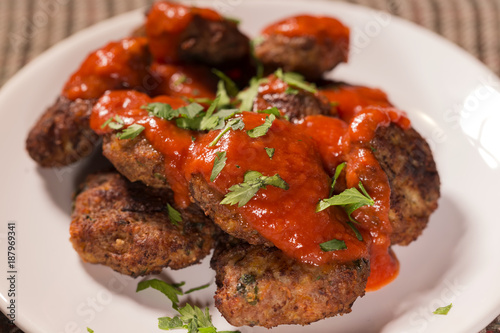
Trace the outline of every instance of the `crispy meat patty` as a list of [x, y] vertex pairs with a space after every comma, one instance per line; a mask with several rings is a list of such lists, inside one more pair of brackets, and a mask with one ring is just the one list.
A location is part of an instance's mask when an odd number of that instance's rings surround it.
[[294, 121], [310, 115], [327, 115], [331, 113], [331, 107], [329, 102], [323, 97], [301, 89], [295, 89], [295, 93], [289, 93], [285, 92], [279, 93], [264, 93], [260, 91], [254, 100], [253, 111], [264, 110], [273, 107], [277, 108], [289, 117], [290, 121]]
[[173, 193], [169, 190], [148, 188], [141, 183], [131, 183], [115, 172], [90, 175], [84, 184], [80, 193], [76, 196], [70, 229], [71, 242], [83, 261], [106, 265], [119, 272], [133, 277], [158, 273], [165, 267], [180, 269], [197, 263], [209, 253], [214, 244], [214, 236], [218, 229], [203, 213], [199, 208], [193, 205], [184, 210], [178, 209], [182, 218], [181, 222], [176, 223], [169, 218], [167, 203], [173, 205]]
[[73, 101], [61, 95], [52, 106], [48, 108], [31, 129], [26, 140], [26, 149], [33, 160], [43, 167], [60, 167], [68, 165], [75, 162], [91, 153], [96, 145], [99, 141], [99, 137], [90, 129], [89, 123], [89, 119], [95, 100], [79, 99]]
[[323, 42], [318, 42], [317, 38], [313, 36], [306, 36], [290, 37], [279, 34], [271, 34], [264, 41], [255, 47], [255, 56], [262, 62], [266, 69], [266, 72], [272, 72], [279, 68], [283, 68], [284, 71], [290, 71], [300, 73], [309, 80], [314, 81], [321, 78], [322, 74], [332, 69], [342, 62], [347, 61], [347, 53], [345, 48], [347, 44], [343, 45], [336, 43], [326, 38]]
[[179, 49], [179, 56], [183, 61], [200, 63], [214, 66], [227, 65], [228, 62], [233, 62], [238, 61], [247, 57], [250, 51], [249, 38], [242, 34], [239, 30], [235, 22], [226, 19], [218, 21], [207, 20], [198, 15], [194, 15], [193, 20], [182, 34]]
[[391, 237], [391, 244], [407, 245], [418, 238], [426, 226], [432, 212], [437, 209], [440, 192], [440, 181], [435, 162], [429, 146], [419, 133], [412, 128], [404, 130], [394, 124], [387, 127], [382, 127], [377, 130], [375, 138], [371, 142], [374, 154], [389, 180], [391, 191], [391, 206], [389, 217], [393, 230]]
[[165, 177], [165, 164], [163, 155], [152, 147], [147, 139], [141, 135], [133, 139], [120, 139], [114, 134], [107, 134], [103, 136], [103, 142], [102, 146], [103, 154], [115, 167], [122, 175], [132, 182], [140, 181], [148, 186], [156, 188], [170, 188]]
[[251, 245], [238, 241], [229, 243], [223, 242], [218, 244], [210, 265], [216, 272], [217, 291], [215, 297], [215, 305], [230, 324], [237, 326], [263, 326], [269, 328], [284, 324], [294, 324], [305, 325], [327, 317], [349, 313], [353, 302], [359, 297], [363, 296], [369, 272], [369, 262], [363, 259], [347, 263], [333, 263], [321, 266], [317, 266], [301, 263], [284, 255], [281, 251], [274, 247]]

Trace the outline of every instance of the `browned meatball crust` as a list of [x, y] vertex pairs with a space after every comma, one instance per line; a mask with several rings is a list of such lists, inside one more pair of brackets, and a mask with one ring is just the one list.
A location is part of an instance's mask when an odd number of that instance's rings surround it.
[[103, 154], [115, 167], [117, 170], [131, 182], [141, 181], [148, 186], [158, 188], [169, 188], [165, 175], [165, 167], [164, 158], [162, 154], [153, 148], [147, 139], [141, 135], [133, 139], [120, 139], [114, 134], [107, 134], [103, 136], [103, 142], [102, 146]]
[[52, 106], [48, 108], [31, 129], [26, 140], [26, 149], [33, 160], [43, 167], [59, 167], [66, 166], [77, 161], [91, 153], [96, 145], [99, 141], [99, 137], [90, 129], [89, 123], [89, 119], [95, 100], [79, 99], [73, 101], [61, 95]]
[[278, 34], [272, 34], [255, 47], [255, 55], [263, 64], [267, 72], [271, 72], [281, 67], [285, 71], [290, 71], [300, 73], [309, 80], [314, 81], [320, 79], [323, 74], [332, 69], [342, 62], [347, 61], [347, 56], [346, 45], [337, 44], [331, 40], [327, 39], [322, 42], [318, 42], [317, 38], [310, 36], [306, 36], [290, 37]]
[[314, 94], [301, 89], [294, 89], [294, 93], [283, 92], [279, 93], [275, 92], [269, 93], [265, 93], [259, 92], [254, 101], [253, 107], [253, 111], [264, 110], [272, 107], [276, 107], [286, 115], [292, 122], [294, 121], [310, 115], [326, 115], [330, 114], [331, 110], [330, 104], [325, 97]]
[[71, 242], [83, 261], [96, 264], [103, 264], [119, 272], [133, 277], [158, 273], [165, 267], [180, 269], [197, 263], [209, 253], [214, 244], [213, 236], [217, 233], [217, 229], [198, 207], [192, 205], [186, 209], [177, 209], [181, 215], [182, 221], [177, 223], [169, 218], [167, 203], [173, 205], [173, 193], [169, 190], [148, 188], [140, 183], [131, 183], [116, 172], [96, 174], [89, 176], [75, 200], [70, 229]]
[[419, 133], [412, 128], [404, 130], [392, 123], [389, 127], [382, 127], [377, 130], [375, 138], [371, 142], [374, 154], [388, 178], [391, 190], [391, 206], [389, 217], [393, 230], [391, 237], [391, 244], [407, 245], [418, 238], [427, 225], [430, 215], [437, 209], [440, 192], [440, 178], [429, 146]]
[[239, 31], [236, 23], [228, 20], [223, 20], [217, 21], [207, 20], [198, 15], [194, 15], [193, 20], [182, 34], [179, 49], [179, 58], [186, 62], [193, 62], [216, 66], [227, 66], [228, 63], [236, 62], [248, 57], [250, 50], [249, 39]]
[[217, 245], [211, 264], [216, 273], [217, 291], [215, 297], [215, 305], [228, 322], [235, 326], [263, 326], [269, 328], [279, 325], [288, 324], [305, 325], [329, 317], [350, 313], [353, 302], [359, 297], [363, 296], [369, 272], [369, 262], [365, 259], [360, 259], [354, 262], [344, 263], [333, 263], [320, 266], [316, 266], [300, 263], [286, 256], [278, 248], [253, 245], [239, 242], [233, 244], [221, 243]]

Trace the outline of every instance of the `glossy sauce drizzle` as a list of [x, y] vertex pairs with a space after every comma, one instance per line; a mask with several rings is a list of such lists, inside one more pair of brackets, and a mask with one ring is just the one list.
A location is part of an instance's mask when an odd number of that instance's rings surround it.
[[[249, 225], [287, 254], [303, 262], [319, 265], [335, 260], [341, 262], [370, 257], [372, 270], [366, 290], [375, 290], [391, 281], [397, 275], [399, 263], [390, 250], [391, 226], [388, 217], [390, 205], [390, 190], [387, 178], [370, 149], [369, 144], [379, 126], [388, 126], [392, 121], [405, 129], [410, 124], [405, 115], [391, 106], [351, 107], [339, 118], [323, 116], [308, 116], [301, 123], [293, 124], [281, 118], [275, 120], [266, 135], [256, 138], [249, 137], [245, 131], [263, 124], [267, 115], [247, 112], [237, 115], [245, 124], [245, 130], [229, 130], [214, 147], [209, 145], [218, 134], [219, 129], [205, 133], [179, 129], [174, 122], [152, 117], [139, 106], [154, 102], [170, 103], [175, 109], [186, 104], [181, 98], [159, 97], [152, 99], [139, 92], [108, 92], [94, 108], [90, 124], [97, 133], [111, 132], [108, 128], [101, 129], [102, 124], [111, 116], [120, 115], [127, 125], [137, 123], [145, 127], [144, 134], [154, 148], [165, 156], [167, 178], [176, 195], [176, 203], [184, 207], [189, 204], [188, 182], [194, 174], [201, 175], [212, 188], [222, 193], [228, 193], [230, 186], [243, 182], [244, 174], [250, 170], [258, 171], [267, 176], [279, 175], [290, 185], [288, 190], [270, 186], [261, 190], [243, 207], [233, 206]], [[336, 166], [347, 161], [345, 176], [346, 187], [357, 187], [360, 181], [374, 200], [376, 205], [362, 207], [354, 212], [353, 216], [359, 223], [359, 229], [365, 240], [359, 241], [346, 223], [348, 219], [346, 214], [340, 207], [331, 207], [321, 212], [315, 212], [317, 203], [329, 196], [331, 178]], [[213, 183], [209, 181], [216, 153], [225, 150], [227, 158], [226, 166]], [[348, 249], [326, 252], [321, 250], [318, 244], [333, 239], [345, 240]], [[275, 153], [271, 160], [264, 148], [275, 148]]]

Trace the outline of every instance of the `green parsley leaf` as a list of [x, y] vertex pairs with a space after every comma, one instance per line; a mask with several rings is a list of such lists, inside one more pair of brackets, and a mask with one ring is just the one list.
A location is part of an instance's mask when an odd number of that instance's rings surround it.
[[158, 328], [164, 330], [180, 329], [185, 328], [181, 319], [177, 316], [172, 318], [168, 317], [164, 317], [158, 318]]
[[267, 154], [272, 161], [273, 155], [274, 157], [275, 148], [270, 148], [266, 147], [264, 148]]
[[346, 162], [344, 162], [338, 165], [337, 165], [332, 182], [329, 196], [331, 197], [333, 193], [334, 188], [336, 184], [336, 182], [342, 171], [346, 165]]
[[263, 176], [259, 171], [248, 171], [244, 177], [244, 182], [239, 184], [234, 185], [229, 188], [229, 191], [221, 202], [221, 204], [226, 204], [233, 205], [238, 204], [238, 208], [244, 206], [261, 188], [265, 189], [268, 184], [283, 189], [288, 190], [289, 186], [278, 174], [271, 176]]
[[90, 333], [94, 333], [94, 330], [91, 329], [87, 327], [87, 332]]
[[203, 106], [197, 103], [192, 103], [186, 106], [177, 109], [173, 109], [169, 104], [156, 102], [140, 107], [147, 110], [151, 115], [167, 120], [171, 120], [178, 117], [182, 117], [186, 118], [191, 119], [195, 118], [200, 112], [204, 110]]
[[151, 115], [167, 120], [171, 120], [179, 116], [179, 112], [178, 111], [173, 109], [169, 104], [156, 102], [154, 103], [150, 103], [141, 107], [142, 109], [146, 109], [149, 113]]
[[[352, 213], [353, 211], [361, 207], [366, 205], [371, 206], [374, 204], [374, 200], [366, 194], [364, 195], [356, 188], [355, 187], [344, 190], [341, 194], [335, 195], [328, 199], [324, 199], [320, 201], [316, 209], [317, 212], [321, 211], [331, 206], [337, 205], [340, 206], [348, 206], [348, 210]], [[361, 181], [359, 182], [360, 188], [362, 187]]]
[[182, 218], [180, 212], [178, 211], [169, 204], [167, 202], [167, 209], [169, 218], [172, 224], [177, 225], [179, 225], [179, 222], [182, 222]]
[[217, 69], [213, 68], [212, 69], [212, 73], [214, 73], [219, 79], [223, 81], [226, 90], [229, 96], [234, 97], [238, 94], [239, 90], [237, 86], [234, 81], [230, 78], [223, 72]]
[[173, 83], [174, 86], [178, 86], [186, 82], [187, 78], [188, 77], [184, 74], [181, 74]]
[[442, 307], [437, 308], [433, 313], [434, 314], [443, 315], [447, 315], [450, 310], [452, 307], [452, 303], [449, 304], [449, 305]]
[[170, 284], [158, 279], [150, 279], [152, 280], [147, 280], [139, 282], [136, 291], [137, 292], [141, 291], [150, 287], [159, 291], [169, 298], [172, 303], [172, 307], [175, 309], [178, 309], [178, 304], [179, 302], [178, 295], [183, 295], [183, 293], [180, 289], [181, 286], [184, 285], [184, 282], [177, 284]]
[[307, 91], [311, 93], [316, 93], [317, 91], [316, 87], [312, 84], [306, 81], [305, 80], [303, 76], [297, 73], [293, 72], [288, 72], [284, 73], [282, 69], [280, 67], [274, 74], [280, 79], [286, 83], [290, 86], [301, 89]]
[[[363, 239], [361, 234], [352, 222], [357, 223], [351, 216], [352, 213], [359, 208], [367, 205], [371, 207], [374, 203], [374, 201], [368, 194], [360, 181], [358, 185], [362, 189], [362, 193], [354, 187], [345, 190], [341, 193], [333, 196], [328, 199], [324, 199], [319, 202], [316, 208], [316, 212], [321, 211], [331, 206], [337, 205], [342, 207], [346, 212], [350, 221], [345, 222], [351, 227], [358, 240], [362, 241]], [[342, 165], [337, 166], [334, 178], [334, 183], [344, 167]], [[333, 187], [335, 184], [332, 184], [332, 189]]]
[[211, 146], [215, 146], [222, 136], [226, 133], [231, 129], [236, 130], [243, 130], [245, 125], [241, 118], [233, 118], [229, 120], [228, 120], [225, 126], [217, 136], [209, 145], [211, 148]]
[[285, 89], [285, 94], [294, 95], [298, 94], [299, 92], [300, 91], [296, 89], [291, 87], [287, 87], [286, 91]]
[[228, 93], [226, 89], [223, 81], [219, 81], [218, 83], [217, 90], [217, 96], [220, 96], [220, 100], [219, 104], [222, 105], [231, 105], [231, 100]]
[[208, 288], [211, 285], [209, 284], [204, 284], [206, 285], [197, 286], [199, 287], [192, 288], [186, 291], [184, 294], [188, 294], [196, 291]]
[[179, 116], [189, 118], [187, 119], [192, 119], [196, 117], [200, 112], [204, 110], [203, 106], [197, 103], [192, 103], [188, 105], [177, 109]]
[[255, 138], [266, 135], [273, 122], [276, 118], [275, 114], [270, 114], [265, 120], [264, 124], [263, 124], [252, 129], [247, 131], [247, 133], [250, 137]]
[[103, 129], [107, 126], [112, 129], [114, 130], [118, 130], [122, 128], [123, 128], [124, 122], [120, 116], [116, 115], [117, 116], [111, 117], [106, 121], [106, 122], [101, 125], [101, 129]]
[[226, 164], [227, 159], [225, 151], [221, 152], [217, 152], [214, 161], [214, 163], [210, 179], [212, 183], [218, 175], [222, 170]]
[[333, 239], [332, 240], [325, 242], [321, 243], [320, 246], [321, 250], [325, 252], [340, 250], [347, 249], [347, 247], [344, 241], [343, 240]]
[[194, 130], [200, 130], [201, 124], [201, 123], [203, 119], [202, 117], [196, 117], [191, 119], [182, 117], [180, 118], [175, 119], [176, 123], [176, 126], [183, 129]]
[[228, 21], [232, 22], [237, 25], [239, 25], [241, 22], [241, 20], [233, 17], [225, 16], [224, 19]]
[[236, 97], [241, 103], [239, 107], [240, 111], [251, 111], [253, 106], [254, 100], [258, 94], [258, 90], [260, 85], [268, 81], [266, 78], [260, 79], [254, 76], [250, 81], [248, 88], [244, 90], [239, 92]]
[[145, 128], [144, 126], [137, 124], [132, 124], [121, 132], [116, 134], [119, 139], [133, 139], [137, 137]]
[[279, 118], [280, 116], [281, 118], [281, 114], [278, 108], [274, 107], [271, 108], [263, 110], [258, 110], [257, 113], [263, 113], [272, 114]]

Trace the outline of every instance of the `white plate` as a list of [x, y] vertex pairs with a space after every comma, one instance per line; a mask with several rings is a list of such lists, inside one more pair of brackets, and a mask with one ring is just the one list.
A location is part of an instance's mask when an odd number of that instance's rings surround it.
[[[332, 77], [356, 83], [380, 87], [388, 93], [394, 103], [407, 111], [415, 126], [429, 141], [433, 149], [442, 180], [442, 196], [439, 207], [421, 238], [409, 247], [396, 247], [401, 262], [401, 272], [396, 281], [379, 291], [370, 293], [355, 303], [351, 314], [318, 322], [308, 327], [290, 326], [275, 328], [272, 332], [476, 332], [488, 324], [500, 311], [500, 274], [498, 237], [500, 225], [497, 212], [500, 156], [500, 81], [480, 63], [454, 45], [410, 23], [360, 7], [332, 2], [287, 2], [219, 0], [212, 4], [225, 15], [242, 18], [241, 29], [253, 36], [266, 24], [282, 17], [303, 12], [336, 16], [352, 28], [351, 62], [338, 68]], [[7, 223], [16, 223], [16, 324], [27, 332], [86, 332], [87, 326], [98, 332], [156, 332], [158, 316], [173, 315], [168, 299], [153, 289], [135, 293], [138, 281], [118, 274], [103, 266], [83, 264], [69, 242], [68, 228], [72, 194], [87, 162], [62, 169], [39, 169], [23, 149], [27, 132], [44, 108], [53, 102], [64, 82], [88, 52], [112, 40], [123, 36], [142, 21], [142, 11], [136, 11], [104, 22], [74, 35], [51, 49], [24, 68], [2, 89], [0, 96], [2, 170], [1, 174], [0, 247], [0, 305], [4, 313], [9, 302], [7, 272]], [[178, 272], [164, 270], [161, 278], [187, 282], [187, 288], [214, 281], [206, 259], [201, 265]], [[218, 329], [231, 329], [214, 308], [212, 298], [215, 288], [213, 284], [209, 289], [192, 294], [190, 300], [209, 305]], [[447, 316], [432, 315], [433, 309], [450, 303], [454, 306]], [[265, 329], [244, 327], [240, 332], [269, 332]]]

